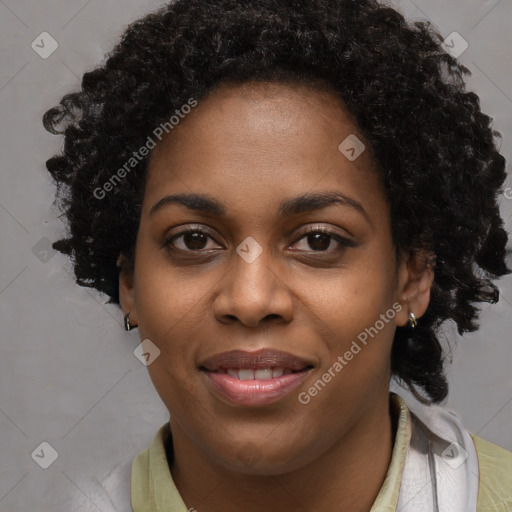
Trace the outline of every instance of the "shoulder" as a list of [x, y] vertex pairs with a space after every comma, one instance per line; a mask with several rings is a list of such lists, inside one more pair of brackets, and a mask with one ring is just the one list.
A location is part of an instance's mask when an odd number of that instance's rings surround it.
[[473, 434], [471, 434], [477, 453], [480, 477], [480, 482], [478, 500], [478, 510], [486, 511], [491, 510], [499, 512], [512, 511], [512, 452], [504, 449]]
[[440, 510], [462, 510], [474, 512], [512, 512], [512, 453], [473, 434], [465, 428], [457, 412], [438, 405], [425, 405], [412, 402], [411, 412], [413, 428], [410, 449], [421, 447], [426, 444], [431, 444], [437, 465], [437, 483], [440, 503], [451, 503], [456, 496], [459, 502], [458, 507], [450, 506], [441, 507]]

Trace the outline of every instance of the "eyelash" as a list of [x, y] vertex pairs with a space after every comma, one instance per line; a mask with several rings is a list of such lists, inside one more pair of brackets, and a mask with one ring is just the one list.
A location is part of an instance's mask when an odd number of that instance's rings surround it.
[[[295, 240], [293, 244], [298, 242], [310, 234], [319, 233], [329, 236], [339, 243], [341, 247], [335, 250], [315, 251], [310, 252], [323, 253], [329, 253], [341, 250], [340, 248], [355, 247], [356, 243], [348, 238], [341, 236], [332, 230], [327, 228], [309, 227]], [[189, 250], [172, 247], [172, 243], [181, 236], [191, 233], [200, 233], [205, 235], [214, 240], [218, 243], [215, 239], [209, 232], [199, 228], [189, 228], [173, 235], [165, 239], [163, 246], [173, 250], [191, 253], [198, 253], [205, 252], [205, 250]]]

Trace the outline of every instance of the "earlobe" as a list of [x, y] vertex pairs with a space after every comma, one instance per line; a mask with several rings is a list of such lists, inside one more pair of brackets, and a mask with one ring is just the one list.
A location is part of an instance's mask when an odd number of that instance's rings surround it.
[[435, 256], [431, 252], [427, 253], [424, 251], [412, 251], [401, 269], [399, 291], [400, 302], [403, 307], [401, 311], [396, 318], [397, 325], [402, 326], [408, 325], [414, 328], [427, 309], [430, 299], [430, 293], [434, 278], [434, 273], [433, 269], [435, 260]]
[[135, 299], [134, 271], [126, 265], [126, 261], [124, 255], [120, 254], [115, 265], [120, 268], [119, 273], [119, 301], [124, 314], [125, 329], [130, 330], [138, 324]]

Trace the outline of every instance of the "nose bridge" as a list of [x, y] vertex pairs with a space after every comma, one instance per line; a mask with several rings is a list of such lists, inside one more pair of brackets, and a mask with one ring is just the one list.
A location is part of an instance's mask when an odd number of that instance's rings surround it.
[[248, 236], [238, 245], [230, 263], [231, 267], [228, 271], [222, 283], [220, 293], [220, 299], [217, 303], [216, 314], [225, 317], [236, 318], [243, 323], [254, 326], [267, 316], [279, 316], [288, 320], [291, 315], [292, 301], [285, 282], [283, 274], [279, 272], [274, 260], [273, 251], [268, 245], [269, 237], [259, 237], [262, 243], [258, 242], [255, 238]]
[[233, 255], [233, 272], [231, 285], [236, 287], [238, 291], [253, 292], [254, 295], [269, 294], [274, 290], [277, 277], [273, 268], [272, 255], [272, 250], [268, 244], [268, 238], [259, 237], [260, 243], [253, 236], [248, 236], [236, 247], [236, 255]]

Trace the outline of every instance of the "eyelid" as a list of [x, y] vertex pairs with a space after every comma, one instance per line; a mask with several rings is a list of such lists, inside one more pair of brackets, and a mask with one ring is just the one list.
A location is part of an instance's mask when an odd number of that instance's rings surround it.
[[[215, 241], [217, 244], [221, 245], [216, 238], [210, 229], [204, 225], [197, 225], [186, 224], [182, 228], [175, 232], [171, 235], [166, 235], [162, 244], [162, 248], [169, 246], [175, 239], [189, 232], [200, 232], [205, 234]], [[194, 252], [190, 250], [189, 252]]]
[[[359, 244], [352, 238], [348, 236], [345, 236], [337, 232], [335, 229], [317, 224], [318, 225], [309, 226], [302, 231], [295, 240], [292, 245], [300, 241], [306, 236], [311, 233], [315, 233], [319, 232], [326, 235], [330, 236], [338, 242], [341, 246], [348, 247], [354, 247]], [[319, 251], [319, 253], [324, 252], [331, 252], [329, 251]]]
[[322, 232], [331, 235], [336, 235], [342, 237], [343, 235], [339, 233], [333, 228], [320, 224], [313, 224], [315, 225], [310, 225], [305, 228], [305, 229], [301, 231], [300, 236], [302, 236], [311, 232]]
[[[324, 226], [320, 224], [316, 224], [308, 226], [297, 235], [291, 245], [294, 245], [311, 233], [321, 233], [331, 237], [342, 247], [354, 247], [358, 245], [356, 241], [352, 238], [348, 236], [344, 236], [332, 228]], [[187, 233], [192, 232], [199, 232], [205, 234], [218, 244], [221, 245], [209, 227], [199, 224], [194, 225], [186, 224], [183, 228], [169, 236], [166, 236], [161, 247], [164, 248], [170, 246], [174, 240]], [[206, 250], [184, 250], [186, 252], [206, 252]], [[327, 253], [332, 251], [318, 251], [318, 255], [323, 252]], [[184, 251], [183, 250], [173, 247], [175, 249]]]

